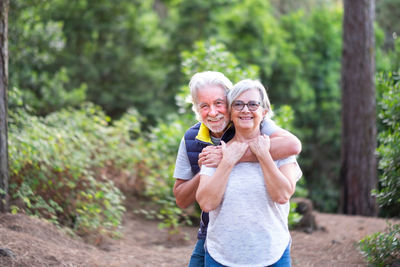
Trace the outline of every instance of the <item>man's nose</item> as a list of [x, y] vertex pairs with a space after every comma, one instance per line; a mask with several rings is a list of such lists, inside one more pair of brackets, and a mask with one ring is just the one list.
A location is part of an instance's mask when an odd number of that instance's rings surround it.
[[219, 113], [218, 112], [217, 108], [213, 105], [211, 105], [209, 115], [211, 116], [215, 116]]

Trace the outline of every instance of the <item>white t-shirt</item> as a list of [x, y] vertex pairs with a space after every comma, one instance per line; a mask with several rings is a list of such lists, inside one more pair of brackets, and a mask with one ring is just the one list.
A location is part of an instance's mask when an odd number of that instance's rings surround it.
[[[184, 138], [182, 138], [178, 151], [173, 177], [177, 179], [188, 180], [192, 179], [194, 175], [192, 172], [190, 162], [188, 157], [185, 143]], [[276, 126], [275, 122], [270, 119], [266, 119], [262, 122], [261, 131], [263, 134], [270, 135], [278, 129], [278, 126]]]
[[[279, 204], [271, 200], [270, 196], [268, 195], [261, 166], [258, 162], [245, 162], [236, 164], [229, 177], [229, 180], [221, 203], [219, 207], [209, 212], [209, 222], [206, 243], [207, 250], [215, 261], [227, 266], [267, 266], [273, 264], [281, 258], [291, 239], [288, 227], [288, 216], [290, 208], [289, 202], [285, 204]], [[297, 164], [295, 156], [292, 156], [282, 160], [274, 161], [278, 168], [283, 165], [294, 162]], [[212, 176], [217, 168], [202, 166], [200, 174]], [[297, 180], [303, 175], [298, 167]]]

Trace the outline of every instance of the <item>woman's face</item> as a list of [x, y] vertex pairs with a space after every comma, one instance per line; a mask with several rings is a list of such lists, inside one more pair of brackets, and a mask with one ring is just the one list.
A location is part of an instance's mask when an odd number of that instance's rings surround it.
[[[261, 105], [260, 92], [256, 89], [251, 89], [244, 92], [235, 99], [232, 104], [231, 115], [231, 119], [235, 126], [235, 129], [239, 131], [242, 130], [247, 130], [245, 131], [252, 130], [259, 131], [260, 124], [264, 117], [267, 112], [263, 108]], [[237, 103], [242, 103], [246, 104], [240, 112], [239, 110], [241, 106]], [[256, 108], [257, 104], [259, 104], [258, 108]], [[256, 110], [249, 110], [254, 109]]]

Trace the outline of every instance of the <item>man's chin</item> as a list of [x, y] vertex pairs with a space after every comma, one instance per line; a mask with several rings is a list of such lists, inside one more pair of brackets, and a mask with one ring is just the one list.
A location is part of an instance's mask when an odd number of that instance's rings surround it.
[[205, 123], [205, 124], [210, 131], [214, 133], [223, 133], [227, 125], [227, 124], [220, 125], [218, 126], [210, 125], [207, 123]]

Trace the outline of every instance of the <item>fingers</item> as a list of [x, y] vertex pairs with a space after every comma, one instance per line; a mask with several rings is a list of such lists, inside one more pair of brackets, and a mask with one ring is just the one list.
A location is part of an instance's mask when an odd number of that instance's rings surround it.
[[209, 154], [205, 160], [204, 160], [203, 164], [207, 166], [208, 167], [217, 167], [220, 162], [222, 158], [222, 155], [214, 154]]
[[[199, 166], [201, 165], [205, 165], [208, 167], [217, 167], [222, 158], [222, 152], [223, 154], [222, 146], [207, 146], [209, 147], [205, 147], [199, 155], [199, 161], [198, 159]], [[226, 146], [225, 142], [223, 146]]]
[[270, 137], [268, 135], [264, 134], [263, 133], [262, 138], [268, 142], [269, 144], [270, 140]]
[[221, 149], [221, 146], [210, 146], [212, 145], [208, 146], [204, 148], [203, 148], [202, 152], [209, 152], [219, 150]]
[[226, 144], [222, 139], [221, 141], [221, 148], [223, 152], [226, 150]]

